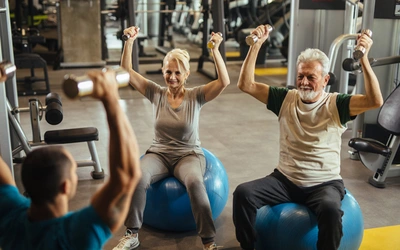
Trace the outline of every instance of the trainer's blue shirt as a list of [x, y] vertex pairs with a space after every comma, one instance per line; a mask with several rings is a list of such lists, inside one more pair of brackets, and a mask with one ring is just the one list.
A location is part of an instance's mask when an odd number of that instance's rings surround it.
[[0, 248], [3, 250], [32, 250], [36, 249], [45, 250], [68, 249], [97, 250], [102, 249], [103, 245], [111, 236], [111, 232], [108, 226], [104, 223], [95, 210], [91, 205], [75, 212], [70, 212], [62, 217], [43, 221], [33, 222], [29, 220], [27, 211], [30, 205], [31, 200], [21, 195], [16, 187], [11, 185], [0, 185]]

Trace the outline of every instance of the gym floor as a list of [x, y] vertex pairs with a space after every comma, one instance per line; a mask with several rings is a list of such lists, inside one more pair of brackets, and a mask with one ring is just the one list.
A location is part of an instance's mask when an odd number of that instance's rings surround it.
[[[217, 156], [225, 166], [229, 180], [229, 198], [225, 208], [221, 214], [215, 221], [217, 232], [216, 243], [224, 249], [239, 250], [239, 245], [236, 241], [232, 219], [232, 193], [238, 184], [262, 177], [272, 172], [278, 160], [279, 131], [277, 117], [262, 104], [238, 89], [236, 85], [242, 61], [228, 61], [227, 65], [232, 84], [217, 98], [203, 107], [200, 122], [200, 138], [203, 146]], [[363, 214], [365, 229], [372, 229], [395, 225], [394, 230], [379, 236], [372, 234], [365, 234], [363, 239], [379, 243], [375, 246], [362, 244], [361, 249], [399, 249], [400, 243], [393, 244], [390, 248], [382, 247], [389, 242], [393, 243], [393, 233], [399, 234], [400, 217], [398, 213], [400, 205], [400, 177], [388, 179], [386, 188], [380, 190], [368, 184], [367, 180], [373, 173], [362, 165], [359, 161], [351, 160], [348, 153], [350, 149], [347, 144], [352, 135], [351, 128], [343, 134], [341, 157], [342, 169], [341, 173], [346, 187], [358, 201]], [[108, 177], [108, 129], [103, 108], [100, 102], [89, 97], [82, 98], [78, 100], [68, 100], [62, 92], [61, 85], [64, 74], [82, 75], [89, 69], [62, 69], [54, 71], [49, 66], [49, 75], [52, 91], [61, 95], [63, 104], [64, 120], [60, 125], [52, 126], [41, 120], [41, 133], [51, 130], [92, 126], [99, 128], [100, 139], [96, 144], [101, 163], [106, 175], [105, 180], [93, 180], [90, 175], [91, 167], [78, 168], [79, 182], [76, 197], [70, 201], [70, 211], [79, 209], [89, 204], [91, 197]], [[141, 154], [143, 154], [152, 142], [153, 134], [152, 108], [150, 102], [129, 86], [120, 90], [120, 103], [128, 116], [137, 137]], [[174, 233], [156, 230], [145, 225], [139, 233], [142, 249], [168, 250], [181, 249], [202, 249], [201, 241], [196, 232]], [[145, 72], [159, 70], [161, 63], [154, 64], [141, 64], [139, 70], [144, 76], [162, 85], [164, 84], [161, 74], [149, 74]], [[277, 73], [276, 75], [256, 75], [257, 81], [276, 86], [285, 86], [286, 75]], [[192, 62], [191, 67], [191, 75], [188, 82], [188, 87], [207, 83], [211, 79], [196, 71], [198, 63]], [[89, 158], [86, 143], [65, 145], [72, 153], [77, 160]], [[125, 233], [123, 226], [107, 243], [103, 249], [111, 250]], [[20, 119], [26, 133], [31, 140], [30, 118], [28, 113], [22, 113]], [[43, 103], [46, 96], [20, 96], [19, 107], [27, 107], [29, 98], [37, 98]], [[281, 60], [266, 60], [266, 68], [282, 68]], [[22, 193], [23, 189], [19, 179], [19, 166], [15, 165], [16, 180]], [[209, 62], [205, 67], [213, 72], [213, 65]], [[17, 76], [24, 74], [23, 70], [17, 70]], [[198, 56], [192, 54], [192, 59]]]

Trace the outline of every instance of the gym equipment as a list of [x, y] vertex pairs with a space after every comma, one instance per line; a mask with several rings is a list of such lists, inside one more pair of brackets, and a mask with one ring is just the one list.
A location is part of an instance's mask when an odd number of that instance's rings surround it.
[[[18, 69], [30, 69], [30, 74], [27, 76], [17, 78], [17, 82], [21, 85], [18, 91], [18, 95], [47, 95], [50, 91], [50, 85], [48, 75], [47, 67], [47, 63], [39, 54], [33, 53], [32, 49], [36, 44], [45, 43], [45, 37], [41, 36], [38, 29], [32, 28], [26, 29], [13, 29], [13, 40], [14, 48], [19, 48], [20, 52], [15, 51], [15, 64]], [[38, 68], [43, 70], [43, 77], [37, 77], [34, 70]], [[45, 88], [33, 88], [33, 86], [38, 83], [44, 83]]]
[[[206, 11], [204, 8], [201, 10], [194, 10], [184, 9], [183, 10], [183, 5], [186, 5], [186, 2], [178, 2], [174, 0], [168, 0], [163, 4], [161, 5], [159, 10], [152, 11], [160, 13], [158, 31], [159, 35], [156, 50], [164, 55], [168, 53], [171, 49], [175, 48], [175, 43], [173, 39], [173, 32], [175, 23], [179, 23], [179, 19], [183, 18], [183, 14], [194, 13], [200, 14]], [[169, 47], [165, 46], [165, 41], [169, 42]], [[178, 9], [177, 10], [177, 6], [182, 7], [182, 8]]]
[[[318, 236], [318, 229], [317, 220], [315, 214], [305, 206], [294, 203], [284, 203], [274, 206], [265, 206], [259, 209], [258, 208], [255, 226], [257, 237], [255, 244], [255, 250], [275, 249], [286, 250], [306, 250], [317, 249], [316, 244]], [[339, 250], [353, 250], [358, 249], [362, 241], [364, 229], [364, 223], [361, 209], [357, 201], [349, 191], [346, 191], [346, 195], [342, 201], [342, 210], [345, 212], [342, 218], [343, 230], [343, 236], [340, 245]]]
[[[202, 53], [198, 59], [198, 63], [197, 72], [198, 72], [212, 79], [216, 79], [217, 75], [216, 68], [213, 74], [204, 69], [203, 66], [205, 62], [209, 62], [214, 63], [214, 60], [210, 56], [209, 51], [207, 47], [208, 39], [208, 35], [212, 30], [217, 31], [221, 33], [224, 38], [226, 38], [225, 29], [224, 12], [224, 8], [223, 1], [212, 1], [211, 7], [208, 0], [202, 0], [203, 14], [203, 18], [204, 22], [202, 26]], [[219, 50], [223, 59], [226, 63], [226, 54], [225, 45], [224, 41], [219, 45]], [[212, 20], [212, 29], [210, 23]]]
[[[197, 71], [215, 80], [216, 70], [215, 74], [211, 74], [202, 68], [205, 62], [214, 62], [210, 55], [207, 47], [208, 35], [213, 30], [222, 32], [223, 37], [225, 37], [224, 12], [223, 4], [222, 1], [212, 1], [212, 5], [211, 7], [208, 0], [202, 0], [202, 9], [193, 11], [181, 11], [182, 13], [187, 12], [194, 12], [198, 14], [203, 14], [204, 23], [202, 26], [202, 53], [198, 61], [198, 66]], [[176, 1], [172, 0], [165, 1], [165, 4], [160, 4], [160, 10], [152, 11], [136, 11], [137, 6], [134, 5], [133, 0], [126, 0], [129, 12], [127, 16], [130, 24], [124, 27], [136, 26], [136, 14], [141, 12], [146, 13], [160, 13], [158, 43], [155, 49], [160, 53], [165, 54], [174, 47], [172, 36], [173, 27], [172, 22], [172, 13], [174, 12], [175, 8], [178, 3]], [[132, 68], [136, 71], [138, 71], [139, 65], [139, 55], [138, 46], [134, 45], [132, 52]], [[224, 42], [218, 47], [225, 62], [226, 60], [225, 45]], [[147, 74], [157, 74], [162, 73], [160, 69], [155, 71], [146, 71]], [[164, 46], [164, 41], [169, 41], [170, 45], [168, 48]], [[212, 20], [212, 30], [210, 23]], [[212, 19], [210, 14], [210, 13], [212, 13]]]
[[61, 39], [63, 51], [63, 60], [60, 64], [60, 67], [64, 68], [75, 67], [101, 67], [107, 64], [102, 57], [102, 41], [103, 37], [101, 33], [101, 10], [100, 1], [60, 1], [61, 35], [62, 39]]
[[[30, 69], [30, 75], [17, 78], [17, 83], [19, 83], [20, 87], [18, 91], [18, 95], [23, 95], [21, 96], [30, 95], [45, 95], [51, 92], [50, 86], [47, 67], [47, 63], [40, 55], [32, 53], [24, 53], [15, 55], [15, 63], [18, 69]], [[35, 72], [35, 69], [42, 69], [43, 75], [42, 77], [38, 77]], [[38, 83], [44, 84], [44, 88], [32, 87]]]
[[[93, 83], [91, 79], [86, 75], [81, 76], [69, 75], [65, 75], [63, 83], [63, 90], [66, 95], [71, 99], [85, 96], [90, 95], [93, 91]], [[103, 71], [110, 69], [114, 70], [116, 75], [116, 79], [119, 87], [124, 87], [129, 84], [130, 76], [128, 72], [124, 68], [117, 66], [112, 67], [104, 68], [103, 67]]]
[[[363, 46], [359, 45], [357, 45], [353, 53], [353, 58], [356, 60], [358, 60], [363, 57], [365, 52], [365, 48]], [[366, 34], [370, 37], [372, 38], [372, 31], [368, 29], [366, 29], [361, 32], [362, 34]]]
[[385, 144], [375, 139], [369, 138], [351, 138], [348, 145], [356, 150], [364, 166], [376, 173], [368, 179], [370, 184], [378, 188], [385, 188], [385, 182], [386, 178], [395, 175], [400, 175], [400, 166], [393, 163], [400, 144], [400, 116], [397, 114], [400, 109], [400, 88], [396, 86], [396, 88], [385, 101], [378, 114], [377, 121], [378, 125], [387, 133], [389, 133], [389, 137], [387, 143]]
[[[207, 48], [211, 49], [214, 48], [215, 44], [213, 40], [212, 42], [211, 39], [207, 44]], [[222, 37], [222, 33], [220, 32], [215, 33]]]
[[[256, 42], [257, 44], [258, 38], [256, 35], [252, 34], [250, 35], [248, 35], [245, 40], [247, 45], [251, 46], [255, 44]], [[269, 32], [272, 32], [273, 28], [271, 25], [268, 24], [266, 25]]]
[[[43, 112], [46, 112], [45, 118], [48, 123], [52, 125], [58, 125], [63, 119], [61, 99], [59, 95], [55, 93], [49, 93], [46, 97], [46, 106], [43, 106], [38, 99], [29, 99], [29, 108], [20, 108], [16, 107], [12, 109], [9, 101], [7, 105], [8, 118], [12, 127], [17, 135], [20, 143], [21, 144], [12, 151], [14, 162], [21, 162], [16, 156], [22, 151], [23, 151], [27, 154], [32, 151], [32, 147], [37, 146], [41, 146], [53, 144], [62, 144], [86, 142], [88, 146], [91, 157], [91, 160], [83, 160], [77, 161], [78, 168], [79, 167], [93, 166], [94, 170], [90, 173], [93, 179], [100, 179], [104, 178], [104, 171], [101, 167], [94, 141], [98, 140], [98, 129], [93, 127], [53, 130], [49, 130], [44, 133], [44, 141], [41, 137], [40, 126], [40, 122], [43, 116]], [[16, 116], [19, 112], [30, 112], [32, 133], [32, 141], [29, 140]]]
[[[282, 43], [289, 32], [289, 26], [288, 21], [290, 18], [290, 13], [289, 8], [291, 1], [285, 0], [261, 1], [249, 0], [245, 1], [239, 0], [241, 1], [231, 1], [229, 5], [234, 8], [232, 11], [234, 15], [228, 14], [237, 19], [234, 26], [230, 25], [228, 29], [232, 30], [230, 36], [235, 38], [240, 45], [244, 53], [248, 49], [241, 46], [249, 46], [246, 42], [246, 37], [256, 26], [268, 24], [275, 28], [269, 35], [269, 41], [264, 51], [259, 50], [262, 55], [258, 55], [261, 63], [256, 64], [264, 64], [267, 53], [270, 57], [268, 58], [275, 57], [281, 58], [282, 53], [280, 51]], [[255, 43], [249, 38], [248, 42], [251, 44]], [[241, 59], [244, 59], [245, 55], [241, 54]], [[237, 26], [238, 20], [240, 20], [241, 24]], [[234, 16], [236, 10], [238, 17]], [[245, 6], [240, 6], [242, 4]]]
[[[369, 58], [369, 62], [372, 68], [373, 67], [400, 63], [400, 56], [389, 56], [391, 57], [377, 58]], [[361, 64], [357, 61], [356, 61], [352, 58], [348, 58], [343, 61], [342, 66], [345, 71], [360, 71], [361, 69]]]
[[[12, 175], [14, 176], [13, 164], [11, 151], [17, 140], [15, 136], [10, 129], [7, 111], [7, 100], [17, 107], [18, 101], [16, 79], [15, 77], [9, 77], [4, 83], [0, 83], [0, 153], [5, 162], [10, 168]], [[4, 60], [14, 63], [14, 58], [11, 22], [10, 23], [9, 1], [5, 0], [0, 0], [0, 28], [1, 32], [0, 41], [0, 62]]]
[[[159, 20], [159, 30], [158, 43], [156, 49], [159, 52], [165, 55], [166, 54], [172, 49], [175, 48], [173, 37], [173, 33], [172, 14], [174, 11], [176, 7], [176, 0], [166, 0], [164, 4], [160, 6], [160, 10], [159, 11], [160, 15]], [[164, 42], [166, 41], [169, 43], [169, 48], [165, 46]]]
[[[374, 39], [374, 43], [368, 55], [373, 58], [386, 58], [399, 55], [400, 41], [400, 16], [398, 15], [399, 3], [395, 0], [388, 0], [378, 1], [373, 0], [369, 1], [364, 1], [363, 16], [363, 21], [361, 29], [372, 29], [375, 37], [380, 39]], [[352, 125], [352, 138], [360, 137], [367, 138], [372, 138], [380, 141], [385, 144], [389, 138], [382, 135], [388, 133], [377, 123], [377, 119], [380, 109], [374, 109], [357, 116]], [[385, 100], [392, 93], [399, 83], [400, 75], [398, 68], [398, 64], [392, 64], [387, 66], [374, 68], [374, 72], [379, 80], [381, 93]], [[357, 78], [355, 86], [355, 94], [365, 94], [365, 89], [361, 74], [355, 74]], [[351, 159], [360, 160], [360, 156], [357, 150], [349, 151]], [[376, 182], [380, 183], [386, 179], [377, 175]], [[396, 177], [396, 171], [390, 171], [390, 177]], [[400, 171], [397, 175], [400, 176]]]
[[[12, 31], [19, 29], [32, 29], [34, 28], [40, 30], [43, 40], [36, 43], [42, 46], [34, 47], [38, 49], [32, 51], [38, 54], [49, 64], [53, 65], [53, 69], [58, 69], [60, 61], [62, 58], [62, 50], [60, 46], [61, 40], [61, 32], [60, 28], [61, 20], [59, 16], [59, 0], [39, 0], [41, 1], [29, 0], [25, 1], [19, 0], [15, 0], [15, 6], [14, 13], [11, 13], [11, 20], [14, 26]], [[18, 49], [20, 45], [14, 47], [14, 49]], [[17, 37], [12, 40], [16, 41]], [[44, 49], [45, 46], [48, 50]], [[28, 7], [26, 4], [27, 1]]]
[[[353, 15], [351, 20], [346, 13], [346, 9], [348, 5], [347, 1], [332, 1], [328, 2], [312, 1], [302, 0], [304, 1], [291, 1], [290, 20], [290, 30], [288, 48], [288, 68], [287, 79], [286, 86], [295, 85], [296, 73], [296, 61], [299, 54], [307, 48], [317, 48], [323, 51], [328, 55], [328, 51], [330, 47], [330, 42], [343, 33], [348, 33], [344, 29], [350, 28], [349, 22], [357, 17]], [[339, 69], [329, 70], [339, 76], [340, 65], [334, 65]]]
[[60, 123], [63, 119], [63, 115], [61, 97], [56, 93], [49, 93], [46, 97], [45, 102], [46, 106], [45, 111], [45, 118], [48, 123], [52, 125], [56, 125]]
[[174, 31], [175, 31], [184, 35], [187, 36], [191, 33], [191, 27], [194, 21], [195, 17], [195, 15], [199, 15], [201, 14], [200, 9], [200, 1], [196, 1], [188, 0], [180, 3], [184, 3], [180, 5], [178, 1], [176, 11], [173, 15], [172, 20], [173, 18], [173, 23]]
[[[170, 231], [187, 231], [194, 230], [196, 226], [192, 213], [190, 201], [185, 187], [174, 177], [169, 177], [152, 184], [147, 191], [146, 207], [144, 213], [144, 224], [158, 229]], [[204, 180], [212, 212], [212, 216], [214, 220], [220, 215], [226, 205], [229, 193], [229, 187], [228, 178], [224, 166], [216, 156], [206, 149], [202, 147], [206, 160], [206, 170], [204, 176]]]
[[121, 40], [126, 41], [130, 38], [130, 35], [122, 35]]

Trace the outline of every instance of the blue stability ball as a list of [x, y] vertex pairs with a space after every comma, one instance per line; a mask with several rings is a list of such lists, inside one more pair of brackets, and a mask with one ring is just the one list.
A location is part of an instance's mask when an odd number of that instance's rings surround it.
[[[274, 249], [275, 250], [317, 250], [316, 245], [318, 234], [317, 220], [315, 214], [305, 206], [293, 203], [285, 203], [275, 206], [265, 206], [257, 210], [257, 214], [255, 228], [257, 233], [256, 250]], [[364, 230], [364, 224], [361, 210], [358, 203], [348, 190], [342, 202], [342, 210], [345, 212], [342, 218], [343, 230], [343, 236], [340, 245], [339, 250], [357, 250], [361, 244]]]
[[[178, 181], [175, 177], [169, 177], [152, 184], [147, 191], [146, 207], [144, 213], [144, 224], [148, 225], [155, 228], [168, 231], [188, 231], [195, 230], [196, 226], [192, 212], [189, 198], [185, 186]], [[221, 214], [228, 200], [229, 188], [228, 178], [224, 166], [218, 158], [210, 152], [203, 148], [206, 160], [206, 168], [204, 180], [214, 220]]]

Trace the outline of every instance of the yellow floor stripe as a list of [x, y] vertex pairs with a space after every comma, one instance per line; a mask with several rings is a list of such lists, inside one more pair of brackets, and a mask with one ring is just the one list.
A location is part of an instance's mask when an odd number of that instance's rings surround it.
[[377, 228], [368, 229], [364, 230], [364, 234], [362, 242], [359, 250], [400, 250], [400, 225], [396, 226], [392, 226]]
[[226, 57], [240, 57], [240, 52], [238, 51], [230, 51], [226, 52]]
[[259, 76], [272, 75], [282, 75], [287, 74], [287, 68], [285, 67], [280, 67], [276, 68], [256, 68], [255, 70], [255, 74]]

